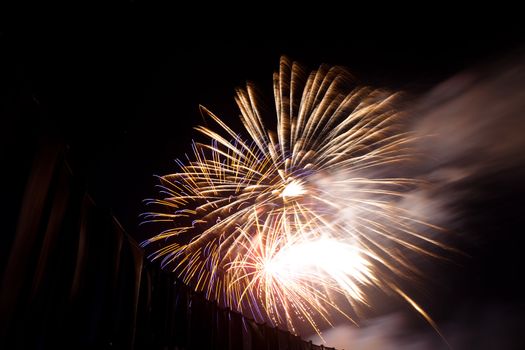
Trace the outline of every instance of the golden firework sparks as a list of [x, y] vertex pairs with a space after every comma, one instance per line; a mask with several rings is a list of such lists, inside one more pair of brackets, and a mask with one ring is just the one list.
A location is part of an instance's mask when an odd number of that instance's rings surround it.
[[165, 229], [142, 244], [156, 247], [150, 258], [162, 260], [162, 267], [173, 269], [184, 282], [222, 304], [255, 318], [296, 332], [296, 323], [305, 322], [319, 333], [319, 322], [330, 322], [332, 313], [336, 312], [350, 318], [342, 301], [353, 308], [368, 303], [364, 287], [370, 286], [392, 291], [402, 297], [435, 326], [428, 316], [394, 281], [417, 271], [408, 261], [406, 251], [435, 256], [431, 247], [448, 248], [427, 234], [427, 229], [440, 230], [402, 207], [401, 202], [406, 194], [420, 185], [419, 180], [388, 176], [389, 169], [410, 159], [412, 135], [401, 131], [402, 115], [392, 106], [399, 94], [363, 87], [352, 87], [352, 78], [343, 68], [322, 66], [307, 76], [299, 65], [282, 58], [279, 72], [274, 74], [274, 90], [277, 124], [275, 132], [269, 131], [263, 123], [266, 115], [255, 88], [251, 84], [237, 91], [236, 101], [241, 111], [241, 119], [250, 138], [243, 138], [203, 106], [201, 110], [217, 124], [217, 130], [200, 126], [195, 128], [211, 142], [193, 144], [193, 157], [180, 164], [180, 172], [160, 177], [162, 198], [148, 201], [158, 209], [145, 214], [145, 221], [164, 224]]

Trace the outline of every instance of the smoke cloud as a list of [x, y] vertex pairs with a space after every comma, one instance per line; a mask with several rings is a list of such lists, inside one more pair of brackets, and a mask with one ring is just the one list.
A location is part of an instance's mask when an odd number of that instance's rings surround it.
[[324, 331], [321, 339], [318, 335], [313, 335], [308, 338], [314, 343], [334, 347], [339, 350], [422, 350], [469, 349], [485, 350], [500, 349], [522, 349], [525, 344], [521, 336], [524, 330], [520, 320], [514, 313], [513, 306], [500, 304], [501, 305], [487, 305], [483, 308], [474, 311], [468, 308], [462, 308], [454, 314], [453, 320], [441, 325], [442, 330], [449, 345], [434, 332], [430, 327], [414, 329], [409, 328], [402, 313], [395, 313], [363, 322], [360, 327], [348, 325], [340, 325]]
[[[429, 184], [405, 196], [402, 206], [423, 217], [431, 218], [431, 222], [448, 228], [465, 242], [488, 246], [484, 254], [491, 257], [500, 239], [511, 246], [508, 256], [519, 255], [518, 247], [513, 251], [512, 245], [522, 245], [520, 212], [525, 208], [513, 199], [525, 191], [523, 180], [525, 176], [525, 61], [516, 59], [470, 70], [448, 80], [436, 87], [419, 99], [411, 110], [412, 130], [419, 138], [416, 146], [420, 157], [412, 170], [413, 176], [424, 180]], [[516, 291], [508, 301], [501, 298], [513, 288], [498, 290], [512, 274], [522, 271], [523, 263], [514, 256], [513, 260], [500, 262], [501, 268], [507, 270], [487, 293], [479, 292], [469, 304], [449, 304], [453, 298], [440, 302], [450, 310], [441, 313], [438, 323], [444, 336], [453, 349], [525, 349], [525, 326], [521, 319], [525, 310], [523, 297]], [[325, 345], [347, 350], [378, 349], [448, 349], [447, 345], [429, 325], [414, 327], [401, 312], [394, 312], [381, 317], [360, 321], [360, 327], [344, 324], [323, 331]], [[482, 250], [465, 251], [473, 260]], [[316, 334], [309, 338], [315, 343], [324, 342]], [[447, 276], [434, 275], [433, 278], [446, 280]], [[460, 303], [467, 299], [469, 295], [456, 299]], [[498, 222], [503, 222], [507, 226], [498, 227]], [[484, 223], [497, 223], [491, 226]]]

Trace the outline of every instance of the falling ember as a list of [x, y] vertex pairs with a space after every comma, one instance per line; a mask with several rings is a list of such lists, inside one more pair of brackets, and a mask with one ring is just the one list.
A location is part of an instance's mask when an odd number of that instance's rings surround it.
[[160, 178], [161, 198], [147, 201], [156, 209], [144, 214], [145, 222], [154, 222], [164, 228], [142, 244], [155, 248], [150, 259], [160, 260], [163, 268], [170, 269], [186, 283], [222, 305], [237, 310], [262, 322], [268, 322], [296, 333], [298, 325], [307, 325], [319, 333], [319, 324], [330, 323], [334, 312], [351, 319], [347, 310], [370, 304], [364, 288], [375, 288], [396, 294], [428, 320], [428, 316], [400, 287], [397, 281], [418, 272], [409, 258], [415, 253], [437, 257], [436, 249], [450, 249], [434, 237], [442, 230], [401, 206], [402, 199], [421, 185], [420, 180], [389, 176], [392, 169], [412, 158], [411, 144], [413, 135], [401, 131], [403, 117], [393, 106], [399, 95], [371, 88], [353, 86], [351, 77], [343, 68], [322, 66], [307, 76], [299, 65], [282, 58], [279, 72], [274, 74], [274, 90], [277, 124], [275, 132], [268, 131], [263, 122], [266, 117], [254, 87], [248, 84], [245, 90], [238, 90], [236, 99], [248, 138], [243, 138], [203, 106], [202, 111], [217, 124], [217, 129], [199, 126], [195, 128], [211, 142], [193, 144], [194, 155], [185, 162], [179, 162], [180, 171]]

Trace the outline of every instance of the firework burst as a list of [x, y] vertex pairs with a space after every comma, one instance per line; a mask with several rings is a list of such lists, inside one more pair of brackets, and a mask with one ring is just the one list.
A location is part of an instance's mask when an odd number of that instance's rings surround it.
[[295, 332], [299, 323], [306, 323], [319, 333], [319, 323], [330, 323], [334, 311], [349, 318], [348, 305], [352, 311], [367, 303], [365, 288], [374, 287], [400, 295], [432, 323], [422, 309], [399, 288], [396, 279], [413, 275], [417, 270], [409, 263], [411, 253], [435, 255], [432, 247], [447, 248], [427, 234], [428, 230], [440, 231], [403, 207], [403, 197], [420, 185], [419, 180], [394, 176], [397, 165], [410, 160], [413, 153], [410, 147], [412, 137], [401, 128], [403, 117], [393, 106], [399, 94], [363, 87], [352, 87], [352, 78], [343, 68], [323, 66], [307, 75], [298, 64], [282, 58], [279, 72], [274, 74], [274, 92], [277, 122], [275, 132], [269, 131], [263, 123], [269, 113], [261, 106], [257, 91], [251, 84], [237, 91], [236, 101], [241, 112], [241, 119], [249, 138], [243, 138], [203, 106], [202, 111], [217, 127], [196, 127], [210, 142], [193, 144], [193, 155], [184, 162], [179, 161], [180, 172], [160, 177], [162, 199], [148, 200], [157, 209], [145, 214], [145, 222], [163, 223], [165, 229], [142, 244], [152, 246], [151, 260], [161, 259], [163, 268], [170, 268], [185, 282], [211, 299], [254, 318]]

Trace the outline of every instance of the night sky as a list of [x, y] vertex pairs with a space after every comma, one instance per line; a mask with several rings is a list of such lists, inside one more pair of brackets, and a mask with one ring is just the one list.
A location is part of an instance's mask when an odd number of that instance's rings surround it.
[[[249, 80], [255, 82], [271, 97], [271, 75], [278, 67], [279, 57], [283, 54], [314, 69], [321, 63], [344, 65], [363, 83], [393, 89], [404, 89], [417, 96], [422, 96], [438, 84], [464, 71], [514, 57], [524, 58], [520, 26], [510, 23], [496, 31], [471, 27], [463, 30], [433, 31], [428, 33], [425, 40], [409, 26], [398, 30], [386, 29], [377, 34], [369, 32], [357, 37], [355, 28], [328, 38], [319, 35], [306, 38], [298, 35], [271, 40], [258, 38], [244, 39], [215, 38], [185, 35], [185, 29], [155, 30], [133, 19], [114, 26], [54, 31], [42, 29], [13, 28], [0, 33], [0, 50], [2, 57], [0, 72], [2, 127], [6, 166], [8, 194], [7, 229], [14, 229], [17, 206], [26, 180], [24, 176], [32, 161], [31, 153], [38, 140], [45, 138], [66, 143], [72, 171], [85, 181], [89, 192], [99, 206], [110, 209], [128, 232], [140, 241], [147, 235], [138, 215], [146, 210], [142, 200], [156, 195], [154, 174], [162, 175], [177, 170], [173, 160], [191, 151], [190, 142], [196, 135], [192, 127], [203, 122], [198, 107], [201, 103], [239, 131], [238, 113], [233, 99], [234, 89]], [[455, 226], [459, 237], [455, 242], [468, 254], [451, 257], [455, 262], [441, 262], [433, 267], [432, 281], [416, 294], [438, 322], [452, 322], [461, 307], [475, 319], [477, 309], [483, 315], [495, 313], [494, 325], [501, 323], [498, 317], [512, 320], [502, 324], [513, 325], [523, 316], [525, 290], [519, 281], [523, 276], [523, 201], [525, 190], [522, 162], [510, 172], [477, 178], [467, 185], [479, 195], [472, 197], [463, 197], [453, 205], [463, 214], [462, 223]], [[382, 314], [380, 309], [373, 312], [374, 317]], [[418, 327], [429, 327], [421, 321]]]

